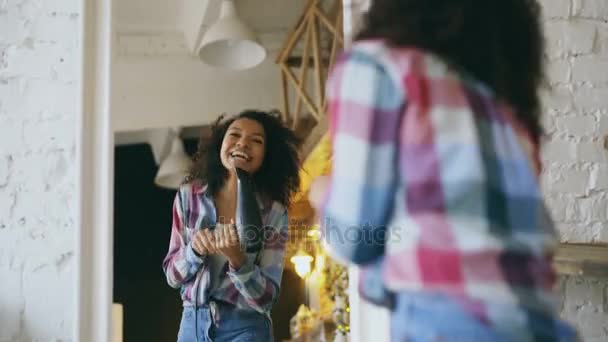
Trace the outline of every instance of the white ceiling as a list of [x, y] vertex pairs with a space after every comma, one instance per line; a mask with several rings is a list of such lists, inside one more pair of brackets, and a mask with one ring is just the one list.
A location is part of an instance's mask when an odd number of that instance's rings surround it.
[[[185, 0], [114, 0], [116, 28], [120, 31], [138, 31], [161, 32], [180, 30], [180, 12]], [[236, 0], [237, 10], [242, 19], [259, 32], [269, 32], [290, 29], [296, 22], [305, 5], [308, 0]]]
[[289, 30], [295, 25], [308, 0], [237, 0], [237, 10], [241, 18], [259, 32], [269, 32], [281, 30]]
[[115, 22], [119, 31], [151, 31], [155, 32], [174, 31], [178, 30], [178, 14], [183, 0], [117, 0], [113, 2], [115, 6]]

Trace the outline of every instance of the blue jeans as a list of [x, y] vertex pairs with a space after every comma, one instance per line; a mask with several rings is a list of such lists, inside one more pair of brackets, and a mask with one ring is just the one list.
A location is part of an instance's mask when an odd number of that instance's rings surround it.
[[[391, 315], [391, 340], [412, 342], [435, 341], [449, 342], [488, 341], [496, 342], [509, 341], [560, 341], [564, 342], [577, 341], [577, 334], [568, 324], [549, 314], [536, 313], [518, 306], [492, 303], [485, 303], [481, 306], [471, 301], [460, 300], [441, 294], [437, 294], [413, 292], [397, 293], [395, 307]], [[475, 307], [484, 307], [483, 313], [475, 314]]]
[[270, 342], [273, 340], [271, 323], [267, 316], [254, 311], [237, 310], [234, 306], [226, 304], [217, 304], [217, 308], [215, 313], [210, 306], [206, 305], [202, 306], [197, 309], [190, 306], [184, 307], [177, 342], [212, 342]]

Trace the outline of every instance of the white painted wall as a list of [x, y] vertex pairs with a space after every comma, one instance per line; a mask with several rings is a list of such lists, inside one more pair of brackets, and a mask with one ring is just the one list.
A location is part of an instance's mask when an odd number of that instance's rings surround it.
[[[119, 0], [114, 2], [115, 24], [122, 30], [127, 29], [135, 31], [151, 31], [155, 32], [168, 31], [175, 31], [179, 26], [179, 13], [181, 5], [184, 0]], [[199, 0], [200, 4], [207, 0]]]
[[[608, 152], [604, 146], [608, 132], [608, 24], [608, 0], [541, 0], [544, 12], [544, 23], [548, 48], [548, 60], [547, 69], [550, 85], [545, 94], [544, 101], [545, 106], [544, 117], [546, 130], [549, 135], [543, 154], [545, 170], [542, 179], [548, 203], [558, 224], [563, 242], [608, 242]], [[561, 277], [559, 287], [562, 304], [562, 316], [575, 325], [585, 341], [608, 341], [608, 280], [577, 277]], [[379, 320], [378, 311], [370, 310], [369, 305], [361, 303], [359, 314], [353, 314], [353, 330], [353, 341], [365, 341], [387, 324]], [[345, 9], [352, 14], [345, 16], [345, 31], [351, 36], [360, 21], [360, 15], [372, 0], [345, 0]]]
[[78, 91], [80, 47], [79, 38], [81, 9], [78, 0], [21, 0], [17, 1], [0, 1], [0, 321], [0, 341], [46, 341], [67, 340], [71, 339], [74, 296], [74, 254], [75, 182], [76, 176], [75, 153], [76, 122], [79, 95]]
[[270, 55], [262, 65], [242, 72], [232, 72], [209, 67], [196, 58], [189, 55], [180, 33], [158, 35], [136, 34], [119, 34], [117, 41], [119, 54], [113, 67], [113, 87], [112, 91], [114, 128], [117, 131], [126, 131], [177, 126], [192, 126], [210, 123], [222, 112], [233, 113], [248, 108], [270, 109], [279, 107], [281, 103], [280, 76], [278, 68], [274, 62], [274, 54]]

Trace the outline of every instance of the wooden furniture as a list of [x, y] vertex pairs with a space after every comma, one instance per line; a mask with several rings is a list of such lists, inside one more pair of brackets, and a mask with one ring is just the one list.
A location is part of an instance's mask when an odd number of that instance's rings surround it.
[[608, 277], [608, 244], [568, 244], [561, 244], [554, 257], [554, 266], [558, 274], [563, 275], [570, 275], [596, 277]]
[[338, 52], [342, 49], [344, 42], [342, 26], [343, 13], [341, 0], [309, 0], [295, 27], [290, 32], [276, 60], [281, 72], [283, 106], [282, 111], [283, 118], [296, 132], [300, 137], [305, 139], [302, 155], [307, 156], [327, 129], [325, 87], [326, 79]]

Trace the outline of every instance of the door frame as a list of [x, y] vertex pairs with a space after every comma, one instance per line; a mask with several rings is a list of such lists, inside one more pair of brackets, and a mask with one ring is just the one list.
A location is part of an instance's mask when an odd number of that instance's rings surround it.
[[111, 313], [113, 278], [113, 196], [114, 150], [110, 95], [113, 31], [112, 0], [80, 0], [81, 22], [79, 38], [82, 47], [80, 61], [81, 78], [79, 84], [79, 101], [80, 111], [77, 121], [77, 137], [76, 142], [78, 170], [76, 185], [77, 194], [76, 223], [75, 235], [76, 265], [73, 337], [76, 341], [89, 342], [107, 342], [111, 340]]

